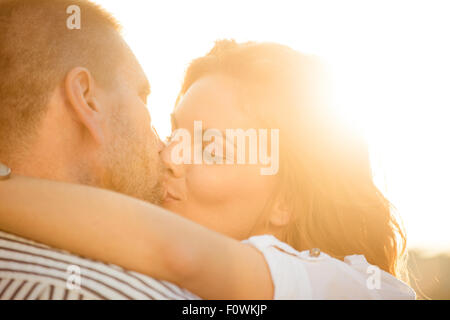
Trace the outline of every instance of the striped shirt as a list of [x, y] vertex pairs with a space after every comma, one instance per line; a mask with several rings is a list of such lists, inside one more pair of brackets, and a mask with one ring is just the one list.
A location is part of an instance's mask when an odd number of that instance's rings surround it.
[[188, 291], [166, 281], [160, 281], [138, 273], [126, 270], [117, 266], [87, 259], [0, 231], [0, 300], [111, 300], [129, 300], [133, 299], [146, 300], [194, 300], [199, 298]]

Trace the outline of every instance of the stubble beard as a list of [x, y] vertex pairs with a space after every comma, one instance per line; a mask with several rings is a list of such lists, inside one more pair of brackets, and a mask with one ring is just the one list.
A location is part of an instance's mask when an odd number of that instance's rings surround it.
[[157, 151], [155, 151], [157, 146], [148, 141], [141, 143], [136, 143], [137, 139], [122, 136], [115, 141], [114, 146], [110, 146], [108, 153], [108, 164], [103, 181], [106, 188], [123, 194], [149, 202], [156, 205], [160, 205], [164, 194], [163, 175], [164, 177], [164, 166]]

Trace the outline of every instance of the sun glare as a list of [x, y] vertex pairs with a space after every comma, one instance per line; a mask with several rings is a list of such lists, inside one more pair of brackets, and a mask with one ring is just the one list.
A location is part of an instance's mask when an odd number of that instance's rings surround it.
[[205, 54], [217, 39], [233, 38], [239, 41], [271, 41], [285, 44], [303, 52], [321, 56], [331, 65], [334, 73], [336, 105], [347, 120], [364, 132], [370, 147], [375, 178], [377, 183], [397, 208], [405, 224], [411, 246], [450, 248], [450, 235], [447, 230], [450, 225], [450, 168], [450, 153], [448, 145], [450, 110], [450, 46], [447, 39], [450, 22], [445, 2], [429, 1], [426, 8], [411, 1], [308, 1], [142, 1], [96, 0], [114, 14], [124, 26], [125, 36], [147, 74], [152, 86], [152, 94], [148, 102], [154, 125], [163, 138], [170, 134], [170, 114], [181, 84], [184, 70], [192, 59]]

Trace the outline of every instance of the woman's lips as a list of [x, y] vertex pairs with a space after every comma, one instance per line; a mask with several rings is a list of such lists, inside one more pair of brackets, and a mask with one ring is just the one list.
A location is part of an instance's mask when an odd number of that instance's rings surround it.
[[165, 189], [165, 194], [163, 200], [164, 201], [179, 201], [186, 200], [187, 196], [186, 191], [186, 185], [184, 179], [179, 179], [171, 178], [173, 179], [168, 179], [165, 184], [166, 188]]
[[180, 197], [173, 195], [168, 191], [166, 191], [165, 196], [163, 200], [164, 201], [180, 201], [181, 199]]
[[163, 201], [180, 201], [184, 199], [183, 194], [185, 194], [178, 189], [180, 188], [176, 188], [172, 186], [168, 186], [165, 191], [164, 198], [163, 196]]

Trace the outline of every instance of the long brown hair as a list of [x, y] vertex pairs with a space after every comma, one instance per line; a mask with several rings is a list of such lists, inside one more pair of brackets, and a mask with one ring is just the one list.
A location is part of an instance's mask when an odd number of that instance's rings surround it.
[[340, 260], [351, 254], [363, 254], [369, 262], [394, 275], [399, 277], [400, 263], [406, 252], [406, 237], [390, 203], [374, 184], [370, 165], [368, 147], [360, 135], [353, 131], [340, 120], [331, 104], [331, 83], [326, 69], [321, 61], [313, 56], [305, 55], [279, 44], [250, 42], [241, 44], [228, 40], [217, 41], [212, 50], [205, 56], [194, 60], [188, 67], [178, 100], [193, 83], [202, 77], [214, 74], [226, 75], [237, 81], [242, 108], [267, 128], [280, 128], [280, 164], [278, 193], [273, 197], [281, 197], [291, 213], [291, 217], [281, 239], [300, 251], [316, 247]]

